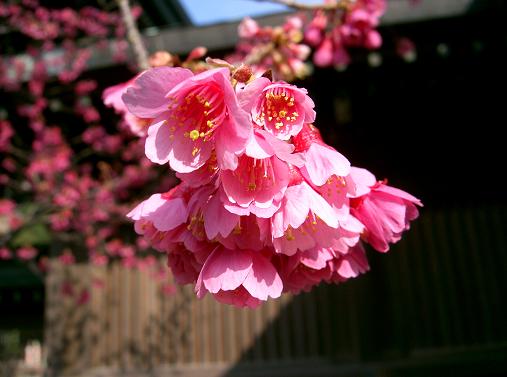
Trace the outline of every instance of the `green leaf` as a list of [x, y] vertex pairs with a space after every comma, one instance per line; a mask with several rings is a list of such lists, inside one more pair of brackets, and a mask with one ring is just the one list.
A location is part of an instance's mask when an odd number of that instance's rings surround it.
[[42, 246], [50, 244], [51, 240], [51, 235], [47, 227], [43, 223], [39, 223], [29, 226], [25, 227], [18, 232], [13, 238], [11, 242], [13, 247], [18, 247], [31, 245], [36, 246]]

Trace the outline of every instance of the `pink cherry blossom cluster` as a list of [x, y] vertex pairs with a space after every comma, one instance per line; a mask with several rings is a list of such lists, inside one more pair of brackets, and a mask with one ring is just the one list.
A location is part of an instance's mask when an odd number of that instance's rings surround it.
[[[379, 20], [385, 11], [386, 4], [384, 0], [359, 0], [355, 1], [328, 1], [320, 6], [316, 6], [312, 17], [309, 22], [305, 13], [288, 17], [286, 21], [282, 26], [274, 27], [261, 27], [254, 19], [246, 18], [239, 24], [238, 33], [240, 39], [233, 54], [225, 59], [234, 64], [245, 62], [253, 66], [255, 72], [263, 72], [270, 69], [274, 72], [274, 76], [287, 81], [304, 78], [311, 73], [311, 68], [306, 61], [314, 48], [313, 61], [319, 67], [334, 66], [338, 68], [346, 67], [351, 61], [349, 48], [360, 48], [375, 49], [380, 47], [382, 43], [382, 38], [376, 29], [379, 24]], [[306, 9], [303, 5], [299, 5], [292, 2], [287, 4], [297, 9]]]
[[310, 69], [306, 61], [312, 51], [309, 46], [302, 43], [303, 39], [303, 22], [301, 17], [297, 16], [287, 17], [286, 21], [283, 25], [275, 27], [262, 27], [253, 19], [247, 17], [240, 24], [238, 28], [238, 32], [240, 39], [237, 45], [234, 53], [226, 57], [226, 60], [233, 64], [244, 63], [251, 64], [256, 72], [260, 73], [270, 69], [274, 72], [275, 76], [288, 81], [305, 78], [310, 73]]
[[[38, 0], [25, 0], [21, 2], [0, 2], [0, 21], [5, 27], [3, 38], [8, 39], [11, 34], [17, 39], [17, 32], [29, 39], [26, 52], [34, 60], [34, 67], [25, 59], [19, 56], [0, 56], [0, 86], [11, 90], [18, 89], [24, 80], [29, 79], [32, 93], [36, 94], [37, 88], [42, 88], [46, 77], [41, 77], [40, 72], [45, 72], [45, 66], [61, 67], [58, 77], [63, 83], [69, 83], [76, 80], [85, 69], [91, 54], [91, 49], [87, 46], [81, 47], [82, 43], [76, 44], [77, 38], [85, 37], [90, 41], [98, 42], [94, 46], [99, 49], [105, 49], [109, 47], [106, 38], [112, 35], [121, 39], [125, 34], [125, 28], [118, 12], [109, 12], [90, 6], [86, 6], [78, 10], [71, 8], [51, 8], [41, 5]], [[120, 41], [113, 44], [115, 61], [122, 62], [126, 60], [126, 43]], [[58, 47], [62, 48], [63, 54], [43, 54]], [[132, 11], [135, 18], [141, 14], [141, 7], [134, 7]]]
[[265, 77], [250, 77], [244, 85], [237, 84], [233, 77], [241, 77], [227, 68], [214, 68], [198, 74], [183, 68], [157, 67], [141, 73], [130, 84], [121, 98], [131, 115], [143, 119], [150, 119], [145, 144], [145, 154], [155, 164], [170, 165], [182, 182], [168, 192], [155, 193], [135, 207], [128, 215], [135, 223], [135, 230], [157, 249], [168, 254], [168, 264], [179, 284], [194, 284], [198, 298], [210, 293], [217, 301], [242, 307], [256, 307], [269, 298], [277, 298], [283, 293], [305, 291], [322, 282], [339, 283], [363, 273], [369, 269], [361, 239], [380, 252], [387, 252], [390, 243], [398, 241], [410, 222], [418, 216], [419, 200], [405, 192], [389, 186], [364, 169], [352, 167], [345, 157], [323, 141], [314, 123], [316, 116], [314, 105], [306, 90], [282, 81], [273, 82]]
[[312, 59], [316, 65], [322, 67], [332, 66], [339, 67], [344, 67], [350, 64], [349, 48], [359, 48], [375, 49], [380, 47], [382, 43], [382, 39], [376, 28], [379, 24], [380, 17], [384, 14], [386, 6], [385, 0], [358, 0], [344, 10], [340, 11], [337, 10], [327, 11], [321, 9], [316, 11], [312, 20], [308, 23], [304, 32], [305, 42], [316, 49]]
[[[49, 8], [44, 6], [37, 0], [25, 0], [21, 2], [2, 2], [0, 5], [0, 18], [5, 18], [8, 26], [14, 30], [18, 30], [25, 35], [35, 40], [39, 40], [44, 41], [59, 38], [75, 38], [82, 34], [94, 37], [107, 37], [111, 34], [110, 29], [115, 29], [116, 36], [122, 37], [125, 32], [119, 13], [115, 12], [109, 12], [96, 8], [90, 6], [86, 6], [78, 10], [69, 7], [61, 8]], [[135, 6], [133, 9], [134, 16], [139, 16], [141, 12], [141, 8]]]

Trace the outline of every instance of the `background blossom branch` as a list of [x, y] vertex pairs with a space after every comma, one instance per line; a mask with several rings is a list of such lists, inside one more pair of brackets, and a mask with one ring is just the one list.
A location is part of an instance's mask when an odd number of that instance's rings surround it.
[[136, 59], [138, 67], [142, 70], [148, 69], [150, 67], [148, 61], [148, 54], [140, 33], [133, 16], [131, 8], [129, 4], [128, 0], [117, 0], [117, 3], [120, 9], [122, 16], [123, 21], [127, 29], [127, 35], [128, 39], [132, 46]]

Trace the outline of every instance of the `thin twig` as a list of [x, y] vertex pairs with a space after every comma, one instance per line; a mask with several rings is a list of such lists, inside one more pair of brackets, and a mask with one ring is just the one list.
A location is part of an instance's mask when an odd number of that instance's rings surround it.
[[337, 0], [330, 2], [323, 3], [317, 4], [307, 4], [292, 0], [255, 0], [261, 2], [278, 3], [297, 10], [332, 10], [347, 8], [350, 4], [354, 2], [354, 0]]
[[249, 65], [257, 64], [258, 63], [267, 56], [274, 50], [275, 45], [271, 42], [254, 49], [248, 54], [244, 60], [244, 64]]
[[141, 37], [141, 35], [133, 17], [131, 9], [128, 0], [116, 0], [121, 12], [124, 23], [127, 29], [127, 36], [133, 48], [137, 63], [139, 68], [142, 70], [148, 69], [150, 67], [148, 61], [148, 54], [145, 46]]

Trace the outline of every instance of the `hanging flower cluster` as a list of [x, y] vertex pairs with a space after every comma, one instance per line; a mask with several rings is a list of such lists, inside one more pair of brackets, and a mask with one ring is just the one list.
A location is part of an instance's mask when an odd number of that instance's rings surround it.
[[379, 181], [368, 170], [352, 167], [345, 157], [323, 141], [314, 123], [316, 118], [313, 102], [306, 90], [281, 81], [273, 82], [265, 77], [249, 77], [244, 85], [236, 84], [235, 78], [243, 76], [226, 68], [215, 68], [196, 74], [185, 68], [157, 67], [144, 72], [136, 78], [121, 97], [131, 115], [149, 120], [145, 145], [146, 156], [155, 164], [169, 164], [182, 182], [169, 191], [154, 194], [127, 214], [135, 223], [135, 230], [159, 250], [167, 253], [169, 266], [179, 284], [194, 284], [198, 298], [210, 293], [217, 301], [242, 307], [255, 307], [270, 298], [277, 298], [283, 293], [305, 291], [322, 282], [340, 283], [367, 271], [369, 267], [361, 239], [380, 252], [387, 252], [390, 243], [397, 241], [418, 213], [419, 199]]
[[234, 64], [244, 63], [253, 64], [256, 72], [263, 72], [270, 68], [279, 77], [283, 78], [287, 81], [291, 81], [304, 78], [310, 73], [310, 69], [308, 65], [305, 61], [309, 56], [311, 52], [310, 47], [303, 43], [303, 22], [301, 17], [293, 16], [288, 18], [283, 25], [275, 27], [262, 27], [254, 20], [248, 17], [243, 19], [238, 28], [238, 34], [240, 39], [236, 47], [236, 51], [232, 54], [226, 57], [226, 60]]
[[233, 64], [246, 63], [254, 66], [256, 72], [262, 72], [268, 69], [272, 70], [276, 76], [288, 81], [304, 78], [311, 73], [311, 66], [306, 62], [313, 50], [313, 62], [320, 67], [334, 66], [338, 69], [342, 69], [349, 65], [351, 61], [349, 50], [355, 48], [378, 49], [382, 43], [382, 37], [376, 29], [379, 24], [380, 17], [384, 14], [386, 6], [385, 0], [361, 0], [353, 1], [347, 0], [335, 1], [331, 0], [319, 5], [310, 5], [296, 2], [280, 1], [282, 3], [297, 10], [303, 11], [313, 9], [313, 14], [309, 21], [306, 13], [301, 13], [288, 17], [283, 25], [275, 27], [262, 27], [254, 20], [248, 17], [243, 20], [238, 27], [239, 41], [233, 54], [229, 55], [226, 59]]
[[313, 60], [316, 65], [321, 67], [334, 66], [340, 68], [350, 64], [350, 56], [348, 50], [352, 48], [378, 49], [382, 43], [382, 38], [376, 29], [379, 24], [380, 17], [384, 14], [386, 6], [385, 0], [358, 0], [341, 9], [326, 10], [320, 9], [315, 12], [313, 18], [307, 25], [304, 33], [305, 41], [316, 50], [313, 56]]

